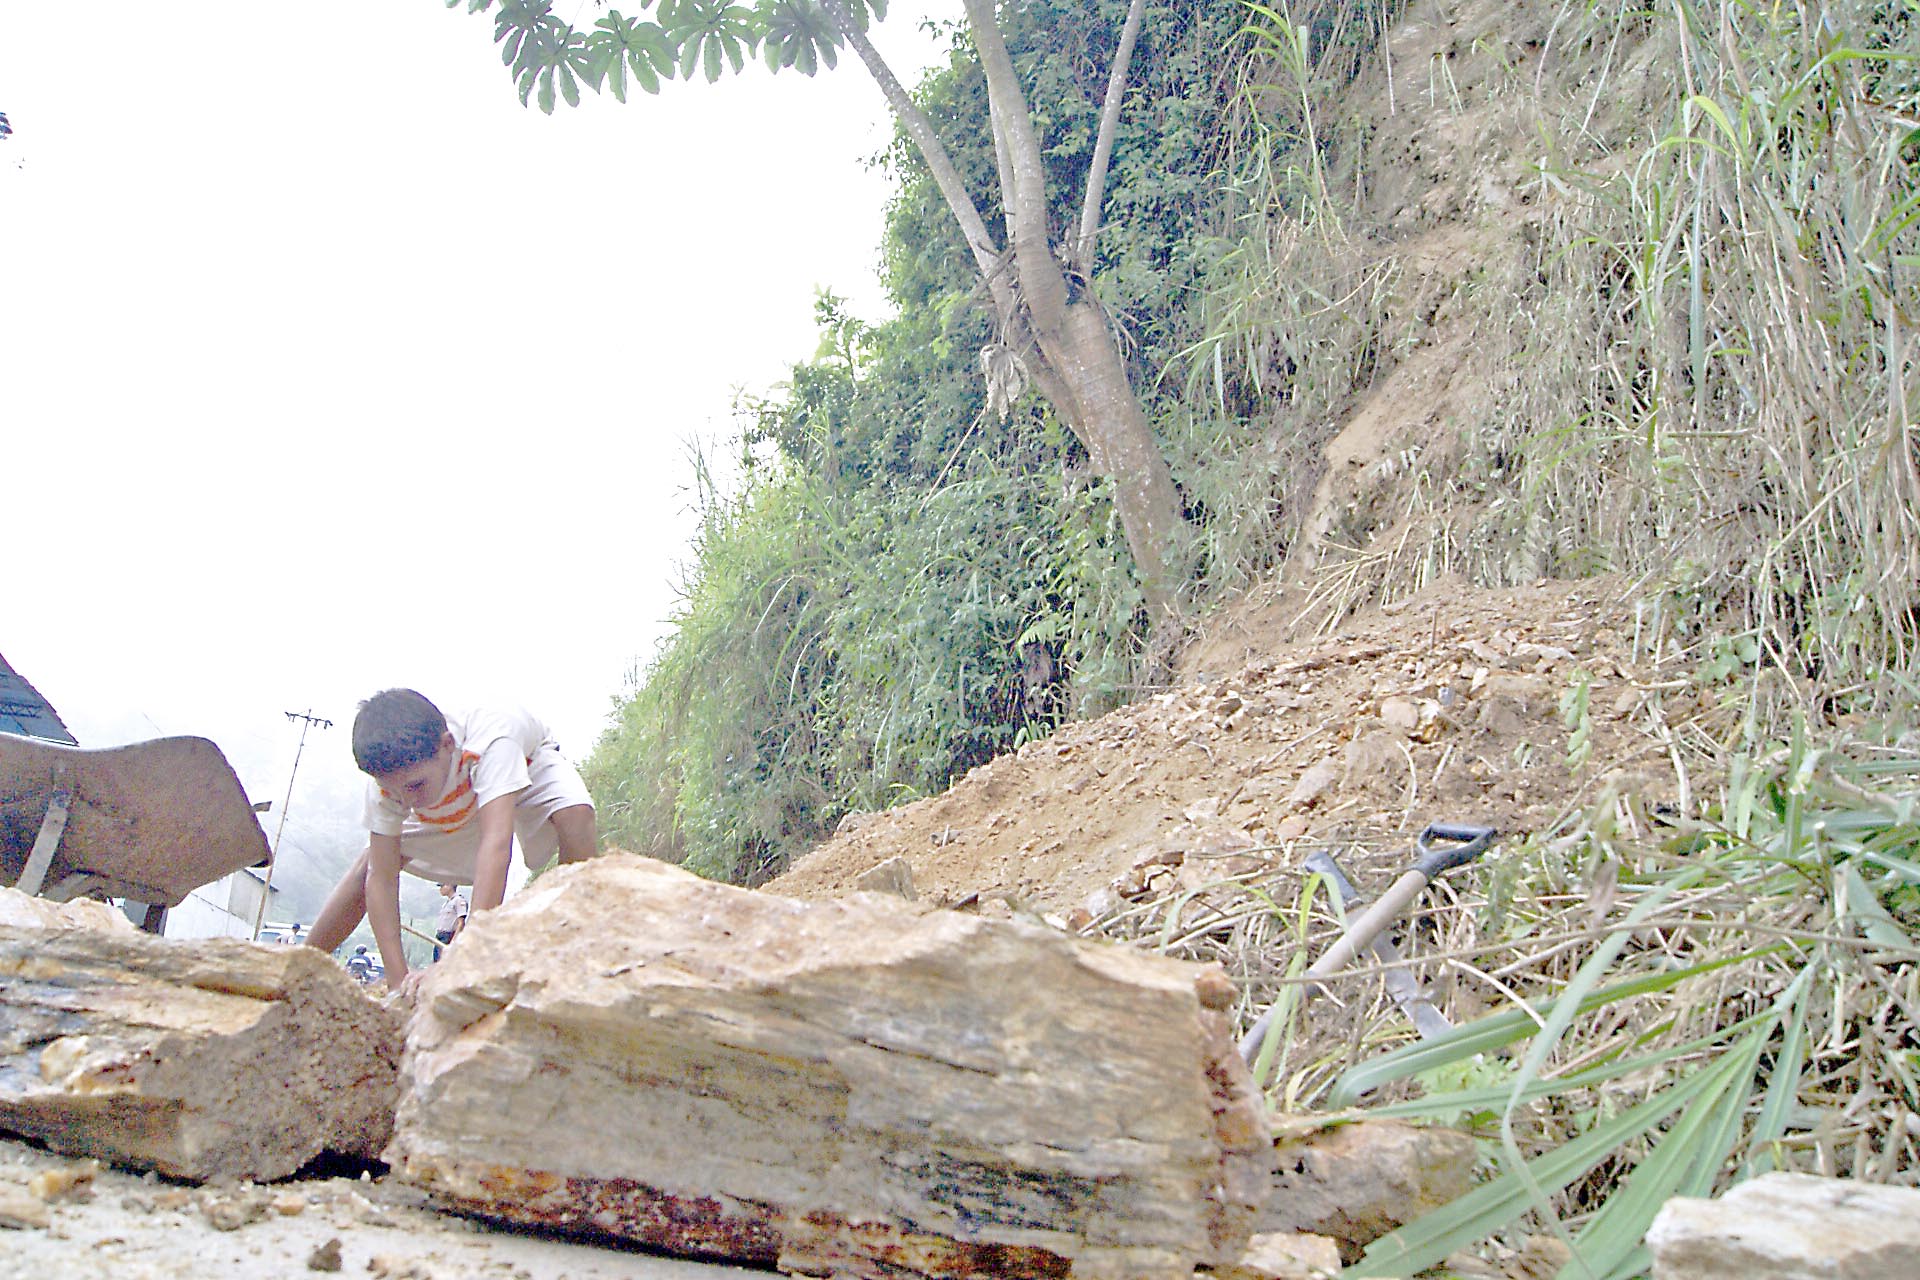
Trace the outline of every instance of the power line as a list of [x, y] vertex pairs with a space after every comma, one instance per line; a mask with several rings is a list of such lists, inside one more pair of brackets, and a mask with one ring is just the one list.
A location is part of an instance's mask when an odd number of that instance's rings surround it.
[[323, 729], [332, 727], [332, 720], [315, 716], [310, 707], [307, 712], [297, 713], [289, 711], [284, 713], [290, 722], [297, 720], [303, 722], [289, 779], [286, 797], [281, 810], [252, 930], [252, 939], [258, 941], [278, 859], [281, 839], [286, 824], [294, 783], [308, 730], [316, 725]]

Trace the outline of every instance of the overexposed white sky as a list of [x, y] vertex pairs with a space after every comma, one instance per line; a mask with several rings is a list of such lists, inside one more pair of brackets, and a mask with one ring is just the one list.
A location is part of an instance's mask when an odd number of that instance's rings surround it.
[[[282, 799], [298, 729], [282, 713], [310, 708], [336, 725], [308, 741], [300, 795], [356, 794], [346, 736], [357, 698], [404, 684], [451, 704], [489, 692], [524, 702], [584, 758], [627, 676], [663, 636], [691, 525], [690, 441], [729, 446], [734, 388], [763, 389], [814, 350], [814, 287], [832, 287], [874, 317], [885, 177], [862, 166], [890, 135], [882, 97], [853, 57], [816, 79], [760, 72], [542, 114], [519, 104], [483, 16], [428, 0], [65, 4], [0, 0], [0, 105], [15, 129], [0, 156], [0, 652], [52, 702], [85, 746], [189, 732], [220, 742], [255, 798]], [[932, 54], [918, 21], [928, 4], [897, 7], [874, 39], [910, 83]]]

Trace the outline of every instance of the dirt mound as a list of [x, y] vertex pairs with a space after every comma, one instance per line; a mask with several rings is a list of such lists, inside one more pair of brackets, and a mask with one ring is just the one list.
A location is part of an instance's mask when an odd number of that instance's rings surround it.
[[767, 888], [802, 898], [852, 891], [859, 876], [893, 856], [907, 860], [919, 896], [946, 905], [974, 896], [1065, 919], [1101, 911], [1191, 864], [1202, 877], [1220, 873], [1219, 859], [1260, 854], [1289, 866], [1329, 840], [1406, 840], [1433, 820], [1495, 826], [1508, 841], [1548, 830], [1611, 788], [1651, 806], [1683, 803], [1669, 758], [1675, 680], [1655, 678], [1632, 658], [1633, 618], [1618, 580], [1594, 579], [1492, 591], [1440, 583], [1403, 604], [1367, 611], [1322, 640], [1263, 647], [1260, 638], [1281, 628], [1280, 603], [1253, 604], [1221, 623], [1192, 659], [1202, 668], [1243, 658], [1231, 675], [1208, 675], [980, 766], [942, 795], [882, 813], [849, 815], [838, 832]]

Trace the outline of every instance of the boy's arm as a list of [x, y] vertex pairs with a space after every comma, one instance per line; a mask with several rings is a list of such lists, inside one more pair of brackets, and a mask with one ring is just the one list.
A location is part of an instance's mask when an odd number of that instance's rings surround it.
[[397, 991], [407, 975], [408, 969], [401, 939], [398, 903], [398, 876], [402, 865], [400, 837], [373, 833], [369, 839], [369, 858], [366, 875], [365, 896], [367, 919], [381, 954], [388, 986]]
[[480, 911], [499, 906], [503, 900], [514, 831], [513, 816], [515, 803], [519, 795], [518, 791], [493, 798], [481, 806], [478, 813], [479, 841], [470, 911]]

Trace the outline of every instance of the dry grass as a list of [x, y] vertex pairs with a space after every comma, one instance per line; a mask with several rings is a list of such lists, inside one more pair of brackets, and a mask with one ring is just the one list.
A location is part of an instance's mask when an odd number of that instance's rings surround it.
[[[1799, 740], [1735, 761], [1709, 820], [1666, 823], [1610, 795], [1538, 839], [1491, 853], [1477, 868], [1436, 885], [1396, 932], [1402, 962], [1457, 1025], [1447, 1037], [1422, 1042], [1384, 990], [1382, 965], [1353, 966], [1321, 995], [1303, 1001], [1300, 974], [1342, 931], [1324, 883], [1282, 863], [1192, 891], [1127, 904], [1091, 929], [1163, 953], [1220, 963], [1243, 984], [1245, 1017], [1278, 1003], [1286, 1033], [1266, 1079], [1277, 1110], [1354, 1108], [1462, 1125], [1486, 1140], [1488, 1182], [1470, 1198], [1381, 1242], [1354, 1274], [1407, 1274], [1468, 1246], [1500, 1259], [1529, 1231], [1564, 1230], [1593, 1276], [1634, 1275], [1646, 1221], [1669, 1194], [1705, 1194], [1751, 1172], [1780, 1168], [1920, 1185], [1920, 756], [1857, 745], [1823, 752]], [[1357, 841], [1337, 853], [1361, 892], [1379, 892], [1411, 859], [1405, 848]]]

